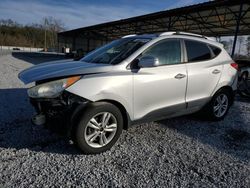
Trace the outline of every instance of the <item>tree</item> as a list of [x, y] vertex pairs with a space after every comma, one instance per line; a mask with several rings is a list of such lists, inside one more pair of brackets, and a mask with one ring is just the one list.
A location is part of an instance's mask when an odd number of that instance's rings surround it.
[[240, 54], [240, 52], [242, 49], [242, 42], [246, 39], [242, 36], [239, 36], [238, 39], [239, 43], [238, 50], [238, 54]]
[[47, 21], [46, 25], [42, 23], [35, 23], [27, 25], [22, 25], [10, 19], [5, 20], [1, 19], [0, 20], [0, 45], [13, 46], [35, 47], [43, 47], [44, 45], [45, 40], [44, 35], [45, 31], [47, 31], [47, 41], [48, 39], [47, 47], [52, 48], [56, 48], [57, 44], [57, 32], [63, 31], [64, 29], [64, 25], [61, 20], [58, 20], [51, 17], [47, 17], [48, 23]]
[[224, 47], [229, 54], [231, 54], [232, 50], [233, 43], [233, 39], [231, 37], [229, 40], [221, 41], [221, 42], [224, 46]]
[[56, 48], [57, 44], [57, 33], [62, 31], [65, 30], [65, 27], [62, 21], [58, 19], [56, 19], [50, 16], [51, 17], [44, 17], [42, 22], [44, 31], [44, 48], [48, 48], [46, 47], [49, 46], [53, 48]]
[[246, 48], [247, 46], [247, 56], [250, 57], [250, 36], [248, 36], [247, 39]]

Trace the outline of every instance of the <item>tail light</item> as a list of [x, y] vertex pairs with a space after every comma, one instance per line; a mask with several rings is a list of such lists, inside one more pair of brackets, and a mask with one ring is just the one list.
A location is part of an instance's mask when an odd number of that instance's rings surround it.
[[237, 63], [233, 62], [230, 64], [230, 65], [238, 71], [239, 69], [239, 67]]

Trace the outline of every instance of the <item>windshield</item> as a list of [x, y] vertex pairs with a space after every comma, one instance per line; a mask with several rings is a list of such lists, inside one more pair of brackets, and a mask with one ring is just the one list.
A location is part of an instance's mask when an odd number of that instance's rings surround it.
[[125, 38], [117, 40], [116, 40], [90, 53], [80, 60], [88, 63], [92, 63], [111, 64], [117, 64], [128, 57], [134, 52], [146, 43], [152, 39], [144, 38]]

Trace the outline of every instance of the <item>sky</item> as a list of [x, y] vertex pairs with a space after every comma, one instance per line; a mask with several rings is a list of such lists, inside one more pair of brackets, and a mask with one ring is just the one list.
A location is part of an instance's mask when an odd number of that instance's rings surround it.
[[176, 8], [199, 3], [205, 2], [208, 0], [102, 0], [93, 0], [89, 1], [81, 0], [0, 0], [0, 19], [11, 19], [25, 25], [35, 23], [41, 23], [41, 20], [45, 17], [51, 16], [62, 21], [66, 27], [67, 30], [112, 21], [159, 11]]

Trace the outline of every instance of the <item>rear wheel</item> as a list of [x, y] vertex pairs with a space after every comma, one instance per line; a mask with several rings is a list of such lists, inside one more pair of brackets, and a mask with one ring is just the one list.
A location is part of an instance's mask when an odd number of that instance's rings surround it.
[[87, 154], [94, 154], [103, 152], [111, 148], [115, 144], [119, 137], [122, 131], [123, 127], [123, 120], [122, 115], [120, 111], [117, 107], [112, 104], [104, 102], [100, 102], [95, 104], [87, 109], [78, 124], [76, 128], [75, 137], [76, 143], [83, 152]]
[[230, 107], [233, 102], [233, 97], [229, 91], [225, 89], [222, 89], [215, 94], [207, 106], [205, 107], [204, 112], [205, 117], [206, 117], [211, 120], [217, 121], [223, 119], [226, 115], [227, 114]]

